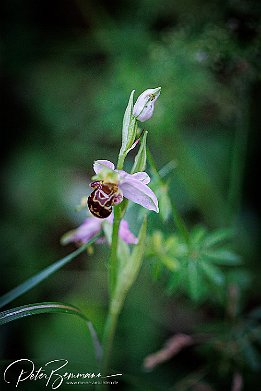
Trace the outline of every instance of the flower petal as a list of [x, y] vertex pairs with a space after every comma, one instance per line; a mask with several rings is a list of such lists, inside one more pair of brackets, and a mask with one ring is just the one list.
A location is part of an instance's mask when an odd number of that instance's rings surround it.
[[123, 219], [120, 224], [119, 233], [119, 235], [123, 241], [124, 241], [128, 244], [137, 244], [138, 242], [138, 238], [134, 236], [134, 235], [129, 229], [129, 227], [127, 221]]
[[154, 193], [148, 186], [137, 179], [133, 178], [132, 174], [127, 176], [119, 184], [119, 188], [122, 190], [124, 197], [150, 210], [152, 210], [158, 213], [159, 212], [157, 196]]
[[155, 103], [158, 98], [159, 97], [161, 88], [159, 86], [158, 88], [145, 90], [138, 98], [133, 108], [133, 116], [137, 118], [139, 121], [143, 122], [151, 118], [153, 114], [154, 108]]
[[131, 180], [132, 178], [137, 180], [145, 184], [147, 184], [150, 182], [150, 178], [148, 174], [145, 172], [138, 172], [134, 174], [129, 174], [126, 172], [122, 170], [115, 170], [118, 172], [119, 176], [120, 183], [123, 182], [128, 181], [129, 178]]
[[101, 170], [105, 168], [110, 168], [108, 169], [114, 170], [115, 168], [114, 164], [111, 162], [107, 160], [96, 160], [93, 165], [93, 168], [96, 174], [98, 174]]
[[100, 219], [94, 217], [90, 217], [85, 220], [83, 224], [81, 224], [78, 228], [67, 233], [61, 238], [62, 244], [67, 244], [72, 242], [81, 243], [83, 244], [86, 243], [93, 237], [98, 233], [100, 232], [101, 228], [101, 223]]
[[145, 172], [138, 172], [136, 173], [131, 175], [132, 177], [133, 178], [134, 178], [145, 184], [145, 185], [149, 183], [150, 182], [150, 178], [148, 174]]

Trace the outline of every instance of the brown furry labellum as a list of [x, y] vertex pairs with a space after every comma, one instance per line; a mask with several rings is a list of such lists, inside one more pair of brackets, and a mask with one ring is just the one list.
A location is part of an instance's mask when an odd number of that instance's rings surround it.
[[90, 211], [95, 217], [100, 218], [107, 218], [112, 212], [112, 207], [122, 201], [122, 197], [120, 193], [117, 185], [112, 183], [105, 183], [102, 181], [95, 181], [89, 185], [94, 189], [88, 198], [88, 207]]

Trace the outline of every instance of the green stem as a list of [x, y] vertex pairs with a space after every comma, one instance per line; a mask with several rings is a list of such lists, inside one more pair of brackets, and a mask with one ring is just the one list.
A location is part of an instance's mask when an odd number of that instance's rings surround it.
[[[109, 313], [105, 324], [103, 344], [104, 348], [104, 352], [102, 370], [106, 373], [109, 363], [116, 327], [120, 311], [121, 306], [115, 305], [114, 298], [115, 290], [117, 282], [118, 272], [118, 258], [117, 254], [119, 229], [121, 220], [126, 210], [127, 202], [124, 201], [122, 204], [114, 207], [114, 216], [113, 225], [111, 246], [111, 250], [109, 260], [109, 284], [110, 300], [111, 298]], [[118, 170], [122, 170], [124, 166], [124, 162], [128, 151], [121, 153], [121, 150], [118, 157], [117, 168]], [[137, 126], [137, 121], [135, 118], [131, 123], [134, 128], [138, 127]], [[136, 133], [134, 130], [134, 139]]]
[[[122, 216], [122, 214], [121, 205], [119, 205], [114, 207], [114, 213], [113, 228], [112, 235], [111, 250], [109, 260], [109, 291], [112, 297], [115, 288], [117, 277], [117, 273], [118, 265], [117, 258], [118, 238], [119, 228]], [[119, 154], [117, 165], [117, 170], [122, 170], [124, 165], [124, 161], [126, 156], [125, 154]]]
[[[186, 243], [189, 243], [189, 232], [183, 219], [179, 213], [177, 208], [173, 201], [171, 203], [173, 220], [177, 228], [184, 239]], [[147, 155], [150, 166], [153, 173], [157, 178], [161, 186], [162, 184], [163, 186], [163, 182], [159, 174], [153, 157], [149, 149], [147, 149]]]
[[108, 315], [105, 326], [103, 344], [104, 348], [103, 359], [102, 368], [102, 372], [105, 376], [106, 374], [108, 369], [110, 357], [112, 349], [117, 323], [119, 315], [119, 310], [113, 310], [112, 306], [110, 306], [109, 314]]
[[123, 168], [124, 162], [126, 155], [124, 154], [119, 154], [117, 165], [117, 169], [120, 170], [124, 169]]
[[[116, 328], [118, 318], [119, 314], [119, 311], [112, 310], [113, 297], [117, 281], [118, 267], [118, 259], [117, 255], [119, 230], [122, 214], [121, 205], [119, 205], [114, 207], [114, 216], [113, 225], [111, 246], [111, 250], [109, 260], [109, 289], [111, 300], [110, 310], [109, 311], [105, 326], [103, 342], [104, 350], [103, 362], [102, 367], [103, 373], [106, 373], [108, 368], [111, 351]], [[117, 169], [122, 170], [124, 165], [125, 155], [120, 154], [118, 160]]]
[[109, 260], [109, 290], [112, 297], [116, 285], [117, 275], [117, 267], [118, 269], [117, 260], [118, 236], [119, 229], [121, 218], [121, 207], [119, 206], [115, 206], [114, 209], [114, 215], [113, 228], [112, 235], [111, 250]]

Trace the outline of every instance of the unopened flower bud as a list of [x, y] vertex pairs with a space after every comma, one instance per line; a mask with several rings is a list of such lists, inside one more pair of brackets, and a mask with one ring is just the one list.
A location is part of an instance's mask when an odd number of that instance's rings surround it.
[[133, 116], [140, 121], [143, 122], [150, 119], [152, 116], [154, 111], [154, 107], [155, 103], [159, 96], [160, 95], [161, 87], [157, 87], [159, 88], [145, 90], [138, 98], [133, 108]]

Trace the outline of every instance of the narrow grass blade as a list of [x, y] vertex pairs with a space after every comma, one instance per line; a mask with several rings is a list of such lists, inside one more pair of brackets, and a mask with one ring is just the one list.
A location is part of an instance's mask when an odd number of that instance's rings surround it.
[[30, 304], [18, 307], [17, 307], [0, 312], [0, 325], [2, 325], [22, 318], [28, 316], [50, 313], [64, 313], [78, 316], [86, 322], [90, 332], [92, 339], [96, 355], [97, 361], [100, 361], [102, 357], [102, 348], [98, 339], [97, 334], [91, 321], [76, 307], [72, 305], [60, 302], [43, 302], [39, 303]]
[[99, 235], [93, 237], [90, 241], [79, 248], [70, 254], [63, 258], [55, 262], [38, 273], [25, 281], [5, 294], [0, 297], [0, 308], [11, 302], [34, 287], [47, 278], [55, 272], [71, 261], [93, 243], [96, 241], [99, 236]]

